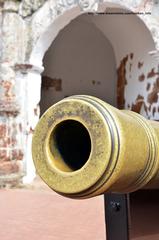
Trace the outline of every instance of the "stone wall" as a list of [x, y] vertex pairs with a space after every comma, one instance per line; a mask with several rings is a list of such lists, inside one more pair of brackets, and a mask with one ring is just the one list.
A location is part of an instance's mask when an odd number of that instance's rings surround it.
[[[150, 11], [152, 15], [138, 15], [152, 35], [156, 47], [150, 54], [157, 58], [159, 54], [159, 28], [158, 5], [158, 1], [135, 0], [110, 0], [106, 1], [88, 0], [82, 1], [78, 0], [42, 0], [4, 1], [0, 0], [0, 35], [1, 39], [0, 46], [0, 134], [0, 187], [9, 183], [15, 184], [21, 181], [28, 182], [32, 181], [35, 175], [35, 170], [33, 166], [31, 154], [31, 143], [32, 135], [40, 114], [39, 108], [39, 104], [41, 92], [41, 74], [43, 70], [43, 65], [42, 63], [45, 53], [61, 29], [78, 16], [83, 13], [89, 11], [97, 11], [98, 6], [100, 11], [104, 11], [108, 7], [120, 7], [128, 9], [132, 11]], [[156, 76], [155, 80], [149, 87], [148, 83], [145, 91], [149, 91], [149, 95], [146, 101], [152, 105], [154, 101], [158, 105], [158, 69], [150, 69], [148, 73], [142, 73]], [[136, 91], [137, 98], [134, 104], [134, 110], [139, 109], [136, 103], [143, 101]], [[150, 110], [155, 114], [159, 109], [155, 107]], [[141, 76], [140, 81], [143, 81], [144, 76]], [[121, 65], [123, 60], [121, 58]]]

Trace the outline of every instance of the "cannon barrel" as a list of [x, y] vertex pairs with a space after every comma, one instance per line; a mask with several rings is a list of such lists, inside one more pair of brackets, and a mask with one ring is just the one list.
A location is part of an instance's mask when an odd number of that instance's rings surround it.
[[147, 120], [139, 114], [126, 110], [119, 110], [99, 99], [91, 96], [83, 95], [78, 95], [66, 98], [55, 104], [44, 113], [36, 127], [33, 138], [32, 145], [32, 151], [34, 163], [38, 173], [44, 181], [49, 186], [55, 191], [64, 196], [77, 199], [87, 198], [108, 192], [126, 193], [135, 191], [141, 188], [159, 188], [159, 123], [153, 121]]

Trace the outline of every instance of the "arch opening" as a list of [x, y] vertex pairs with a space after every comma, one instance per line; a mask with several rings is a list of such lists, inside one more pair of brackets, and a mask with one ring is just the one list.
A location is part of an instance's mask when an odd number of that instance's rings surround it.
[[84, 14], [76, 18], [60, 31], [45, 55], [43, 62], [45, 70], [44, 69], [42, 80], [42, 96], [40, 105], [41, 107], [41, 114], [52, 104], [68, 96], [79, 94], [83, 94], [92, 95], [103, 99], [113, 105], [116, 105], [116, 91], [117, 79], [115, 54], [112, 45], [109, 40], [97, 26], [92, 21], [88, 14]]
[[[158, 62], [151, 56], [148, 53], [155, 49], [155, 44], [150, 32], [138, 16], [134, 15], [125, 15], [121, 14], [115, 15], [111, 14], [105, 15], [95, 15], [85, 13], [75, 18], [59, 32], [46, 53], [43, 60], [44, 70], [42, 81], [42, 96], [40, 104], [41, 108], [41, 114], [51, 105], [65, 97], [77, 94], [86, 94], [96, 96], [121, 109], [124, 108], [137, 111], [148, 118], [156, 118], [158, 115], [157, 111], [149, 108], [150, 105], [148, 97], [156, 80], [155, 75], [150, 74], [158, 70]], [[126, 9], [112, 7], [105, 9], [109, 12], [122, 12]], [[139, 99], [143, 101], [142, 106], [137, 106]], [[150, 80], [149, 75], [153, 75]]]

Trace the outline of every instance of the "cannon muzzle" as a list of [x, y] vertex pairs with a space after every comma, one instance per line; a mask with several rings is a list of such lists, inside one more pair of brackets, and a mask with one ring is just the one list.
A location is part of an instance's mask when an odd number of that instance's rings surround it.
[[79, 95], [66, 98], [52, 106], [44, 113], [36, 127], [33, 138], [32, 147], [33, 159], [38, 173], [45, 182], [55, 191], [67, 197], [74, 198], [89, 198], [107, 192], [128, 193], [143, 188], [155, 188], [159, 187], [159, 124], [154, 121], [147, 120], [139, 114], [126, 110], [119, 110], [101, 100], [94, 97], [82, 95]]

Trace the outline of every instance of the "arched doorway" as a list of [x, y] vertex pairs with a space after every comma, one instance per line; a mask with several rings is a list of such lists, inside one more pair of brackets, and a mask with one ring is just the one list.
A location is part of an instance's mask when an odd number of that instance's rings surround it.
[[44, 58], [43, 65], [44, 63], [44, 69], [42, 80], [42, 92], [40, 105], [42, 113], [52, 104], [68, 96], [78, 94], [85, 94], [97, 96], [113, 105], [116, 105], [116, 91], [117, 79], [115, 54], [111, 44], [107, 38], [100, 29], [98, 29], [94, 23], [92, 23], [91, 19], [84, 14], [78, 17], [70, 23], [62, 30], [59, 33], [48, 50]]

